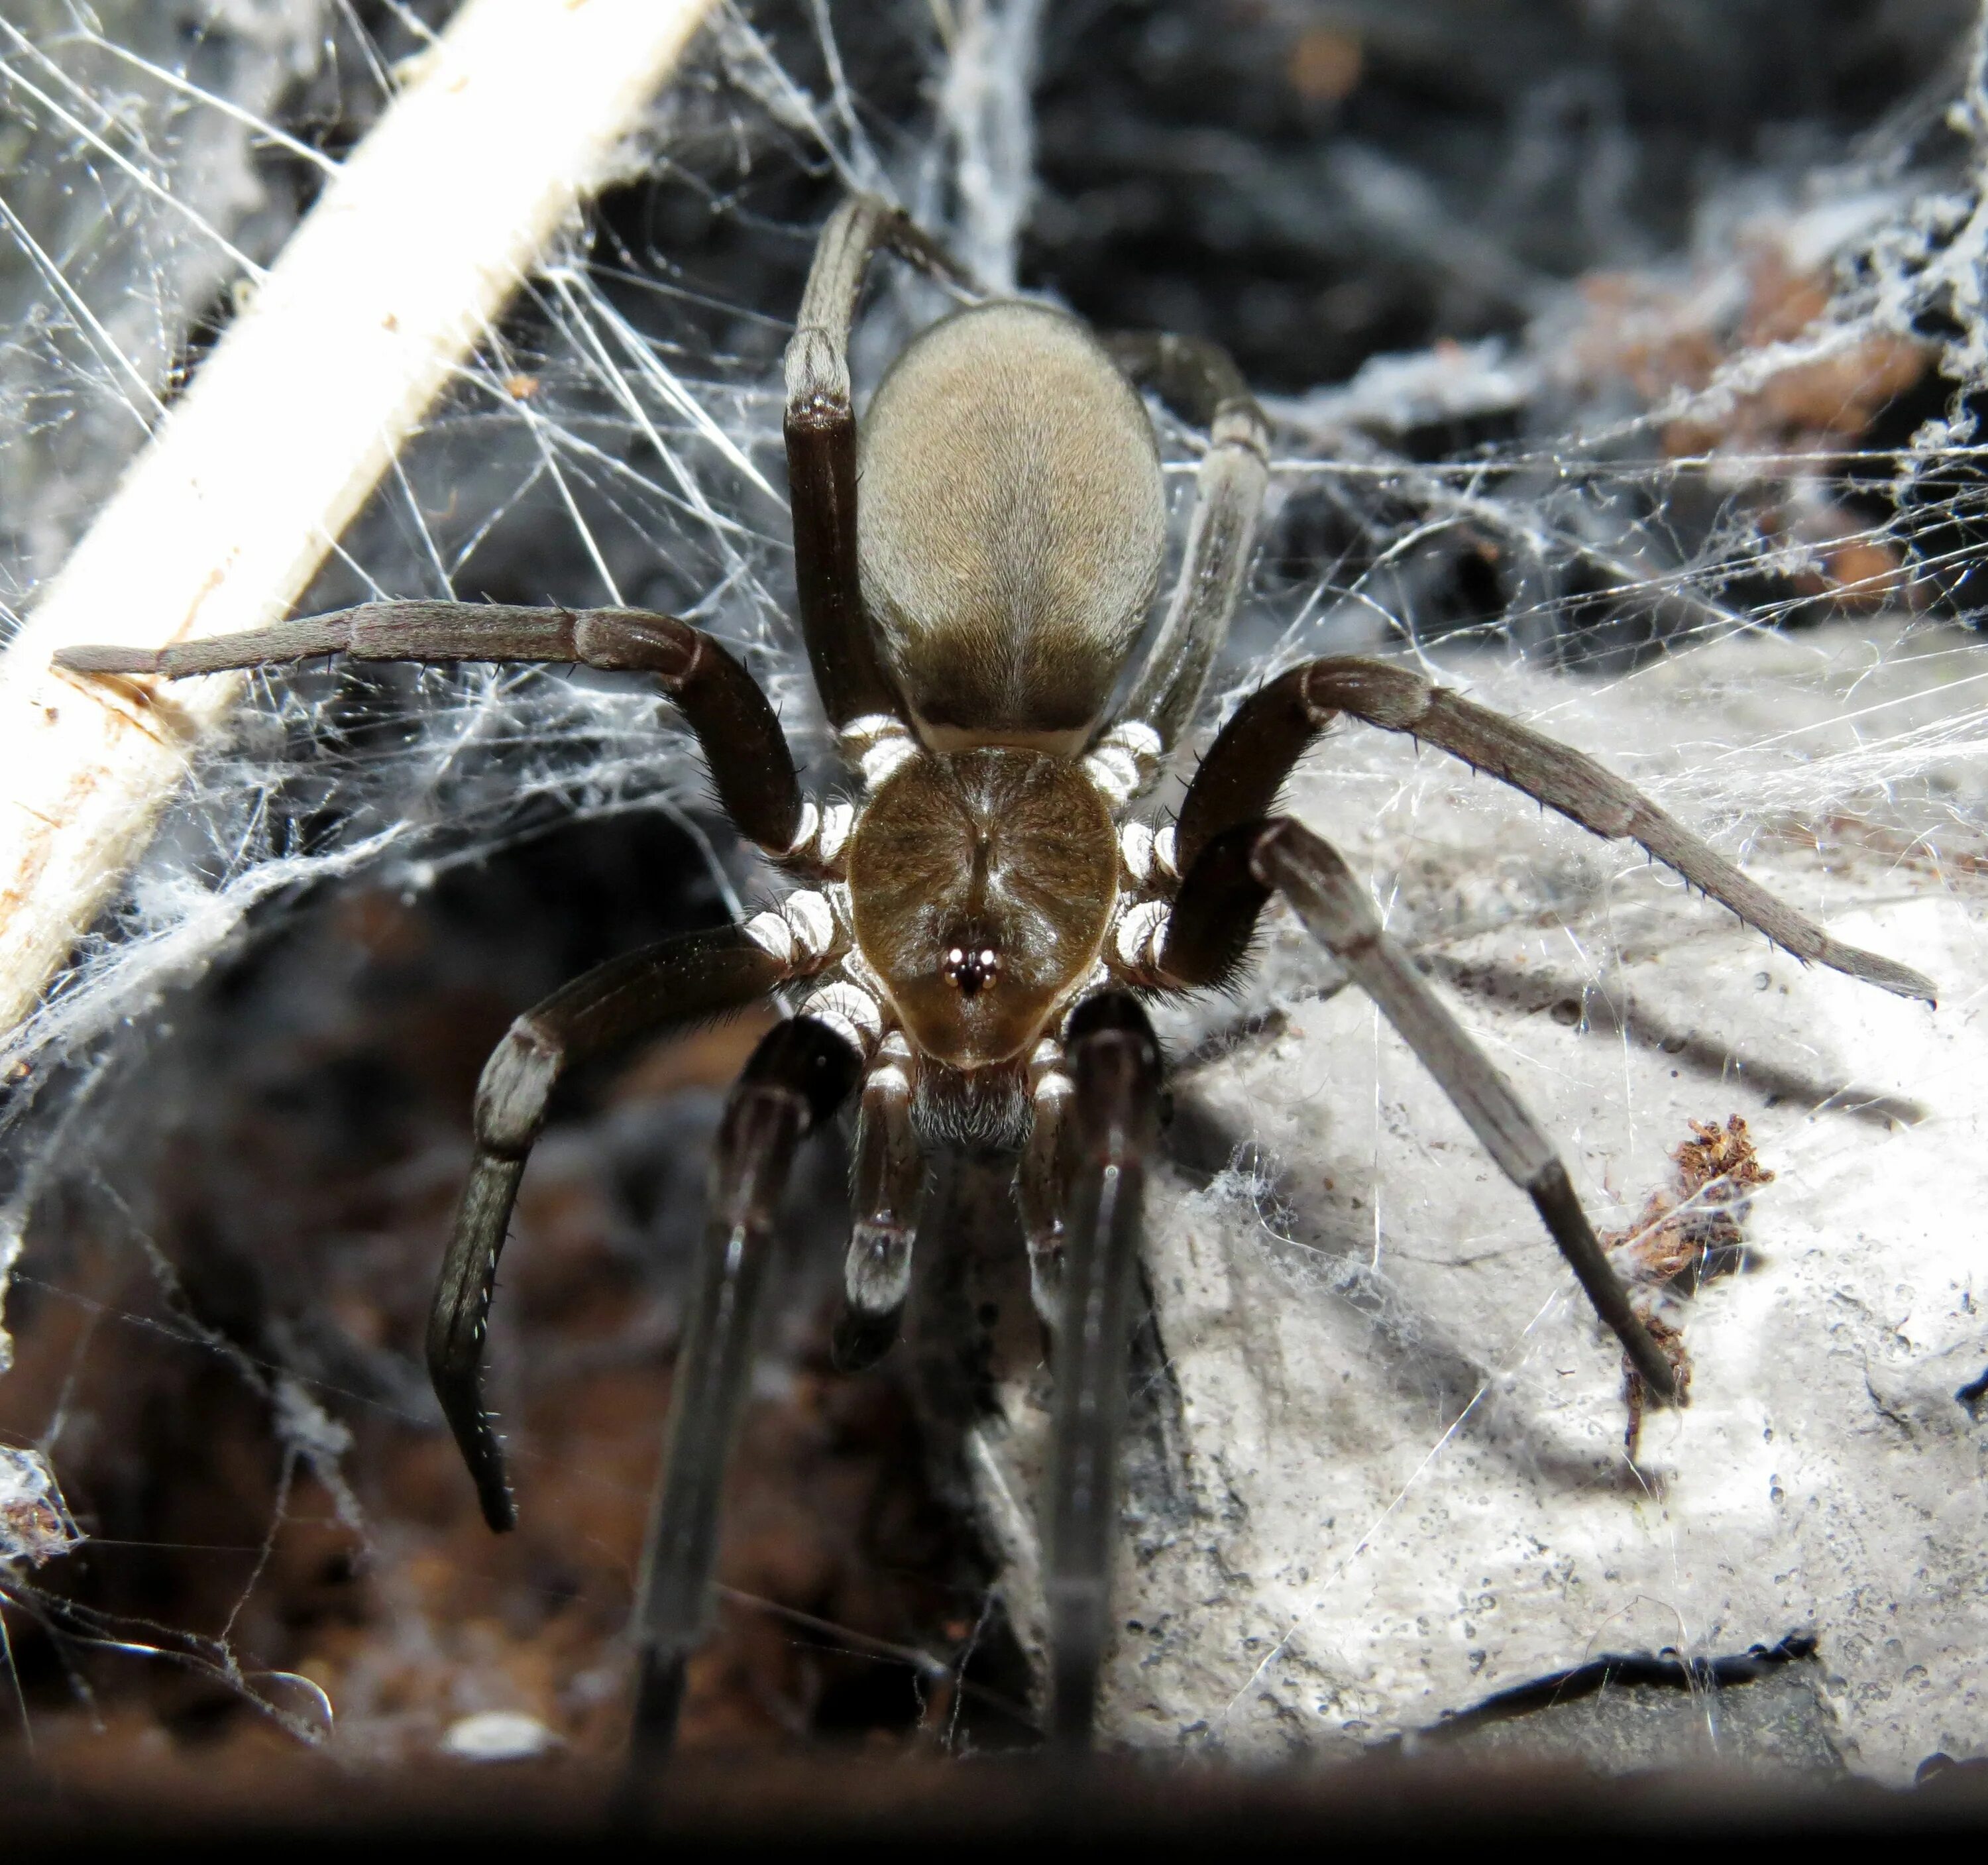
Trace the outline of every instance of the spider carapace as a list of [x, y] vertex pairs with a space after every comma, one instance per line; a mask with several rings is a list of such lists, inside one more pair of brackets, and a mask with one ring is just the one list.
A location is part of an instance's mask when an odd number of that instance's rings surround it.
[[[725, 814], [798, 885], [746, 924], [681, 938], [604, 964], [519, 1018], [485, 1068], [474, 1109], [476, 1149], [431, 1311], [428, 1352], [436, 1389], [494, 1528], [516, 1521], [501, 1445], [480, 1397], [485, 1321], [515, 1193], [559, 1077], [603, 1050], [691, 1025], [784, 990], [799, 1006], [754, 1051], [721, 1122], [634, 1632], [639, 1656], [634, 1754], [653, 1758], [672, 1740], [688, 1662], [710, 1622], [719, 1492], [749, 1373], [752, 1324], [789, 1162], [805, 1135], [856, 1099], [854, 1220], [836, 1345], [844, 1365], [866, 1364], [891, 1344], [907, 1295], [928, 1152], [946, 1143], [1012, 1151], [1036, 1302], [1055, 1338], [1057, 1388], [1043, 1560], [1050, 1630], [1050, 1729], [1063, 1742], [1087, 1743], [1105, 1644], [1135, 1258], [1163, 1068], [1143, 1001], [1219, 985], [1244, 964], [1256, 918], [1273, 892], [1373, 997], [1539, 1215], [1652, 1393], [1673, 1396], [1672, 1369], [1629, 1305], [1547, 1136], [1379, 922], [1365, 889], [1327, 842], [1275, 809], [1276, 794], [1306, 747], [1341, 714], [1412, 735], [1516, 787], [1603, 837], [1630, 838], [1787, 949], [1907, 996], [1932, 997], [1917, 973], [1833, 941], [1594, 761], [1384, 661], [1319, 659], [1283, 672], [1242, 704], [1206, 751], [1175, 824], [1157, 828], [1133, 814], [1190, 726], [1236, 604], [1269, 473], [1265, 419], [1229, 358], [1203, 341], [1141, 334], [1100, 337], [1061, 312], [1023, 302], [971, 302], [908, 344], [871, 398], [859, 442], [846, 359], [849, 332], [868, 262], [884, 249], [973, 296], [947, 255], [897, 211], [858, 195], [827, 223], [786, 356], [786, 438], [800, 614], [817, 691], [858, 785], [850, 800], [806, 800], [772, 707], [742, 665], [710, 636], [668, 615], [388, 602], [151, 652], [82, 647], [58, 657], [72, 671], [180, 676], [339, 653], [375, 659], [580, 663], [651, 676], [698, 740]], [[1110, 705], [1156, 595], [1166, 535], [1159, 465], [1144, 390], [1207, 433], [1179, 582], [1123, 700]]]

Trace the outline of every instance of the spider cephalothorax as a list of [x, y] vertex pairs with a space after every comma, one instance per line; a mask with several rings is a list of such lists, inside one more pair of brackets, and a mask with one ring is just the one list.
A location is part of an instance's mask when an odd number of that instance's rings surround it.
[[[745, 669], [712, 638], [670, 616], [393, 602], [150, 652], [83, 648], [59, 658], [73, 671], [181, 675], [340, 652], [367, 658], [579, 662], [650, 675], [699, 739], [724, 813], [799, 885], [751, 921], [613, 960], [519, 1017], [486, 1067], [475, 1105], [476, 1154], [432, 1308], [428, 1350], [437, 1390], [495, 1528], [516, 1519], [500, 1444], [480, 1397], [484, 1324], [513, 1198], [556, 1081], [587, 1058], [788, 990], [800, 1010], [762, 1041], [728, 1103], [712, 1168], [709, 1227], [694, 1271], [664, 1465], [637, 1606], [637, 1750], [665, 1745], [711, 1607], [718, 1496], [750, 1367], [751, 1325], [780, 1193], [800, 1139], [857, 1095], [854, 1217], [837, 1353], [858, 1365], [889, 1347], [908, 1290], [929, 1146], [1012, 1150], [1037, 1305], [1057, 1336], [1055, 1436], [1043, 1563], [1053, 1648], [1050, 1718], [1063, 1739], [1087, 1741], [1098, 1668], [1111, 1623], [1107, 1584], [1144, 1173], [1157, 1129], [1161, 1061], [1141, 1000], [1221, 984], [1244, 962], [1256, 918], [1274, 892], [1377, 1002], [1540, 1216], [1652, 1395], [1673, 1396], [1673, 1372], [1616, 1280], [1550, 1142], [1380, 922], [1364, 888], [1327, 843], [1273, 809], [1284, 777], [1321, 731], [1343, 713], [1449, 751], [1605, 836], [1631, 838], [1790, 950], [1906, 995], [1932, 995], [1915, 973], [1832, 941], [1595, 762], [1385, 662], [1324, 658], [1286, 672], [1243, 703], [1206, 752], [1174, 826], [1127, 819], [1190, 724], [1236, 602], [1267, 476], [1264, 420], [1228, 358], [1205, 343], [1161, 337], [1098, 337], [1046, 307], [999, 303], [959, 310], [910, 344], [873, 398], [859, 452], [845, 351], [864, 269], [881, 246], [968, 290], [946, 256], [898, 213], [858, 196], [825, 228], [786, 358], [788, 448], [800, 618], [817, 691], [862, 787], [854, 801], [806, 801], [773, 711]], [[1144, 624], [1161, 564], [1164, 506], [1144, 388], [1208, 432], [1179, 583], [1123, 700], [1107, 705]]]
[[1119, 848], [1107, 805], [1077, 764], [1038, 751], [992, 747], [917, 756], [888, 777], [866, 807], [851, 837], [847, 883], [856, 943], [898, 1021], [921, 1054], [954, 1069], [975, 1070], [1023, 1055], [1097, 963], [1117, 895]]

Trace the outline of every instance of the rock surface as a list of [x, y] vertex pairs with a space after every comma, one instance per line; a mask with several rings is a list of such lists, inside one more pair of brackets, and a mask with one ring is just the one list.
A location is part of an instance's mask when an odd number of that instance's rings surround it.
[[[1942, 987], [1937, 1011], [1800, 964], [1621, 846], [1602, 844], [1432, 753], [1344, 726], [1308, 761], [1290, 802], [1364, 867], [1390, 920], [1559, 1143], [1598, 1230], [1628, 1234], [1616, 1260], [1635, 1270], [1638, 1213], [1675, 1179], [1667, 1156], [1701, 1122], [1743, 1117], [1773, 1181], [1753, 1194], [1739, 1272], [1642, 1296], [1679, 1329], [1693, 1369], [1687, 1408], [1651, 1413], [1630, 1456], [1622, 1363], [1534, 1219], [1371, 1006], [1276, 912], [1243, 1003], [1192, 1006], [1169, 1023], [1178, 1111], [1150, 1210], [1148, 1264], [1166, 1378], [1134, 1463], [1105, 1723], [1124, 1740], [1266, 1757], [1412, 1737], [1501, 1693], [1615, 1653], [1673, 1654], [1693, 1666], [1812, 1637], [1814, 1658], [1752, 1685], [1754, 1721], [1781, 1716], [1780, 1752], [1902, 1783], [1928, 1755], [1988, 1749], [1978, 1654], [1988, 1643], [1988, 1334], [1980, 1268], [1988, 1048], [1976, 1008], [1988, 953], [1988, 901], [1960, 824], [1980, 781], [1961, 761], [1929, 770], [1928, 743], [1965, 739], [1959, 637], [1842, 627], [1794, 639], [1731, 641], [1606, 684], [1454, 663], [1445, 678], [1606, 758], [1697, 827], [1738, 818], [1754, 834], [1712, 839], [1837, 934], [1921, 968]], [[1039, 1371], [1006, 1387], [1008, 1423], [981, 1437], [982, 1503], [1013, 1555], [1009, 1593], [1026, 1639], [1040, 1626], [1026, 1575], [1045, 1389]], [[1566, 1714], [1530, 1739], [1614, 1767], [1679, 1759], [1679, 1745], [1749, 1758], [1709, 1672], [1638, 1728], [1585, 1743]], [[1788, 807], [1807, 791], [1823, 841]]]

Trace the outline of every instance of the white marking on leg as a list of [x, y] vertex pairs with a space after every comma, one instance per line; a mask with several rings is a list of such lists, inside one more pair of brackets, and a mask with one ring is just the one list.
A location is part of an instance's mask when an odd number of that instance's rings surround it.
[[796, 944], [793, 932], [779, 912], [766, 912], [756, 915], [745, 922], [743, 929], [747, 936], [783, 966], [789, 966], [794, 962]]
[[1084, 760], [1084, 772], [1114, 811], [1146, 787], [1158, 770], [1164, 747], [1158, 733], [1142, 720], [1128, 720], [1112, 729]]
[[1130, 821], [1121, 827], [1119, 837], [1121, 859], [1126, 872], [1135, 883], [1144, 886], [1151, 878], [1155, 843], [1154, 833], [1147, 824]]
[[819, 960], [827, 953], [835, 942], [837, 919], [831, 902], [823, 892], [803, 889], [789, 895], [782, 902], [779, 912], [793, 933], [798, 955], [808, 960]]
[[1148, 900], [1129, 907], [1121, 916], [1115, 930], [1114, 948], [1121, 963], [1131, 970], [1156, 968], [1172, 910], [1166, 902]]
[[856, 819], [856, 809], [848, 803], [833, 803], [821, 812], [817, 857], [824, 865], [832, 865], [837, 861], [846, 846]]
[[883, 1018], [878, 1002], [867, 993], [847, 982], [834, 980], [811, 996], [803, 1007], [803, 1014], [823, 1022], [840, 1035], [867, 1060], [878, 1042], [883, 1031]]
[[918, 756], [918, 746], [902, 722], [891, 714], [871, 714], [860, 716], [843, 726], [840, 736], [845, 753], [859, 764], [866, 784], [873, 790], [879, 787], [906, 763]]

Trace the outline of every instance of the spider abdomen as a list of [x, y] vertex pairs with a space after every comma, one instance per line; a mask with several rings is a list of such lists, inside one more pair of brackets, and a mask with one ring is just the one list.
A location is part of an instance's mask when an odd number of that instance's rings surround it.
[[877, 389], [861, 423], [858, 518], [862, 596], [887, 659], [926, 743], [938, 750], [1002, 743], [1073, 754], [1096, 723], [1151, 603], [1163, 560], [1165, 516], [1156, 444], [1143, 404], [1095, 338], [1077, 321], [1042, 306], [1002, 302], [960, 311], [926, 330], [904, 350]]

